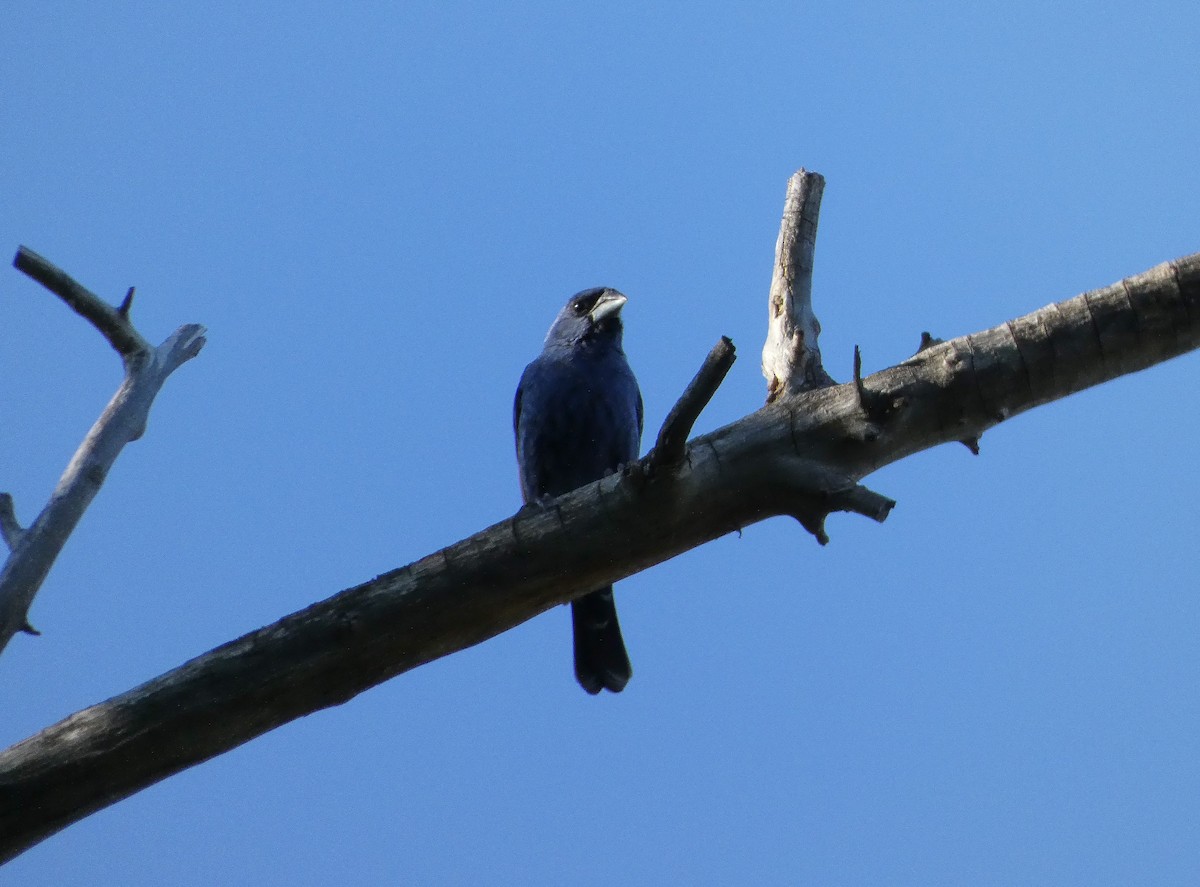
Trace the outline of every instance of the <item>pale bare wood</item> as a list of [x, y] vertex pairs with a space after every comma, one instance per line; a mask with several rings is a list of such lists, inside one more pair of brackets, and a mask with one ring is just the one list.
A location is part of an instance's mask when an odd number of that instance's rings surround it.
[[182, 326], [157, 348], [139, 334], [128, 318], [134, 290], [130, 289], [119, 307], [114, 308], [42, 257], [22, 246], [14, 257], [14, 266], [50, 290], [100, 331], [121, 357], [126, 371], [123, 382], [68, 464], [46, 506], [28, 528], [19, 527], [10, 495], [0, 493], [0, 533], [11, 551], [0, 570], [0, 653], [17, 632], [37, 634], [28, 621], [28, 610], [56, 559], [125, 445], [143, 435], [152, 403], [171, 372], [200, 352], [205, 342], [203, 326], [192, 324]]
[[820, 174], [802, 169], [789, 178], [778, 239], [768, 302], [768, 331], [762, 354], [762, 371], [768, 383], [768, 404], [780, 397], [834, 384], [823, 367], [818, 341], [820, 326], [812, 306], [812, 279], [819, 212], [825, 181]]

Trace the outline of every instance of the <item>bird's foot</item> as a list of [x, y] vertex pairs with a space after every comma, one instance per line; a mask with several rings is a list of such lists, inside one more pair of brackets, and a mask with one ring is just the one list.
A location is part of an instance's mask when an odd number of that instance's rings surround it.
[[548, 510], [556, 497], [549, 495], [542, 495], [536, 499], [525, 502], [517, 512], [518, 516], [526, 515], [536, 512], [540, 513]]

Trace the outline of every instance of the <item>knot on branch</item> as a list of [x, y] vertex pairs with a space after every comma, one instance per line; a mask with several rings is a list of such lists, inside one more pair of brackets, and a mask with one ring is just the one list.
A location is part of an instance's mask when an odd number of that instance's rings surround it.
[[[914, 357], [931, 348], [937, 345], [944, 344], [945, 340], [934, 336], [928, 331], [922, 331], [917, 351], [914, 353]], [[964, 438], [959, 441], [974, 455], [980, 455], [980, 450], [979, 445], [980, 439], [978, 436]]]
[[856, 345], [854, 350], [853, 373], [853, 380], [859, 404], [866, 417], [868, 430], [861, 439], [868, 442], [877, 439], [881, 426], [895, 414], [907, 405], [905, 398], [895, 398], [867, 388], [864, 383], [862, 375], [862, 360], [860, 347]]

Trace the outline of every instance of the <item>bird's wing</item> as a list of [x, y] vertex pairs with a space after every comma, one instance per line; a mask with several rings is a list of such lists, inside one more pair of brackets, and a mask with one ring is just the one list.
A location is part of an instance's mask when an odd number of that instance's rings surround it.
[[533, 374], [536, 361], [532, 364], [528, 365], [521, 374], [521, 382], [517, 382], [517, 394], [512, 400], [512, 433], [521, 434], [521, 401], [529, 385], [533, 383]]
[[523, 392], [525, 381], [525, 374], [523, 374], [515, 394], [513, 409], [513, 422], [514, 434], [519, 434], [519, 426]]
[[[638, 434], [639, 442], [643, 431], [643, 400], [639, 388], [636, 391], [636, 409]], [[518, 400], [520, 395], [518, 390]]]

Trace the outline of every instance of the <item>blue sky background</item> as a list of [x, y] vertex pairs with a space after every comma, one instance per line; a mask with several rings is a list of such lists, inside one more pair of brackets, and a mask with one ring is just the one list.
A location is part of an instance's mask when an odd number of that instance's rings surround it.
[[[136, 283], [135, 321], [156, 342], [186, 321], [209, 326], [209, 346], [167, 382], [144, 439], [128, 448], [58, 562], [30, 615], [44, 637], [18, 637], [0, 659], [0, 744], [7, 744], [298, 608], [417, 558], [506, 516], [519, 505], [510, 426], [514, 384], [568, 294], [601, 283], [628, 293], [626, 350], [642, 384], [651, 434], [718, 336], [732, 336], [741, 358], [697, 427], [707, 431], [757, 408], [771, 261], [787, 176], [802, 165], [827, 176], [814, 287], [827, 369], [846, 380], [855, 343], [872, 371], [911, 355], [923, 329], [946, 338], [980, 329], [1199, 249], [1200, 6], [1138, 3], [610, 5], [6, 3], [0, 45], [0, 253], [25, 243], [114, 301]], [[950, 445], [880, 471], [868, 483], [900, 502], [886, 525], [835, 515], [824, 550], [788, 519], [756, 525], [619, 584], [617, 597], [636, 676], [620, 697], [588, 698], [573, 682], [565, 608], [275, 732], [87, 818], [8, 865], [0, 881], [21, 885], [482, 884], [1193, 884], [1200, 876], [1200, 597], [1196, 594], [1195, 355], [1020, 416], [984, 437], [981, 458]], [[16, 270], [0, 271], [0, 479], [28, 523], [120, 380], [119, 360], [93, 330]]]

